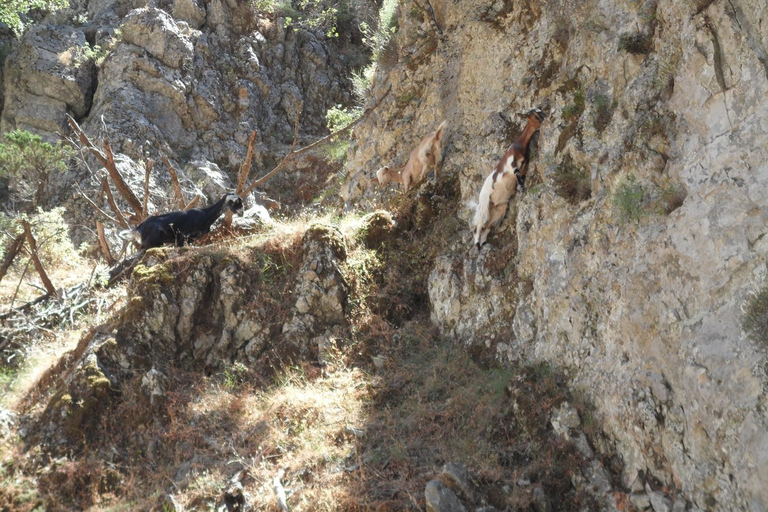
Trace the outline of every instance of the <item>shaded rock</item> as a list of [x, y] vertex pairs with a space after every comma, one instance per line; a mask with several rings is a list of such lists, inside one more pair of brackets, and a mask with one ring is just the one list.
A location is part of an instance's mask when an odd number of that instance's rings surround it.
[[650, 499], [648, 495], [644, 493], [634, 493], [629, 495], [629, 500], [632, 506], [636, 509], [640, 511], [646, 510], [651, 507], [651, 503]]
[[464, 466], [453, 463], [448, 463], [443, 466], [441, 476], [441, 480], [450, 488], [462, 499], [471, 503], [475, 502], [474, 484], [470, 473]]
[[345, 323], [344, 313], [348, 294], [348, 286], [339, 268], [339, 261], [346, 258], [346, 244], [340, 232], [335, 228], [319, 225], [313, 225], [305, 233], [303, 239], [304, 262], [299, 270], [294, 292], [297, 297], [295, 304], [293, 317], [283, 325], [283, 335], [305, 354], [309, 349], [308, 342], [323, 329]]
[[553, 508], [550, 500], [542, 486], [539, 485], [533, 488], [533, 507], [536, 512], [552, 512]]
[[425, 490], [426, 510], [429, 512], [466, 512], [467, 510], [454, 493], [444, 484], [437, 480], [431, 480], [426, 486]]
[[142, 377], [141, 388], [144, 394], [149, 400], [151, 405], [157, 407], [161, 406], [164, 401], [165, 394], [167, 387], [167, 377], [162, 373], [152, 368]]
[[664, 494], [653, 491], [648, 493], [651, 506], [655, 512], [671, 512], [673, 505], [672, 501], [666, 496]]
[[571, 439], [571, 435], [570, 430], [580, 427], [581, 423], [577, 410], [568, 402], [563, 402], [561, 405], [553, 410], [550, 420], [553, 428], [559, 435], [567, 440]]
[[395, 228], [395, 223], [394, 219], [390, 213], [385, 211], [378, 211], [366, 215], [362, 220], [362, 225], [360, 230], [365, 246], [370, 249], [377, 249], [392, 235]]

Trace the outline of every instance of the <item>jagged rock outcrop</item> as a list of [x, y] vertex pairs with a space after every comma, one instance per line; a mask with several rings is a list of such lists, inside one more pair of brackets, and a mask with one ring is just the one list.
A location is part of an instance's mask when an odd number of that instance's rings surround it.
[[[305, 257], [304, 262], [298, 272], [294, 293], [297, 298], [294, 306], [292, 318], [284, 324], [282, 331], [286, 339], [299, 349], [305, 357], [311, 349], [324, 353], [331, 328], [345, 324], [345, 310], [348, 293], [348, 286], [339, 268], [339, 263], [345, 260], [347, 255], [346, 244], [340, 232], [335, 228], [315, 224], [309, 228], [304, 235], [302, 244]], [[312, 339], [316, 346], [309, 346]]]
[[5, 61], [3, 78], [4, 106], [0, 120], [0, 131], [8, 131], [15, 128], [30, 130], [44, 135], [55, 140], [55, 134], [65, 126], [67, 114], [79, 118], [86, 115], [91, 107], [97, 70], [92, 57], [89, 53], [90, 47], [82, 30], [64, 26], [42, 25], [33, 27], [27, 32], [15, 51], [11, 53]]
[[348, 206], [379, 196], [367, 183], [371, 172], [384, 163], [405, 158], [419, 134], [444, 117], [453, 126], [445, 148], [442, 176], [457, 176], [463, 204], [456, 215], [468, 225], [481, 183], [524, 124], [514, 115], [540, 105], [549, 115], [533, 144], [527, 194], [519, 195], [500, 230], [494, 230], [481, 255], [471, 248], [469, 226], [461, 239], [446, 240], [444, 252], [433, 264], [429, 282], [432, 319], [445, 335], [494, 347], [501, 359], [548, 360], [570, 375], [570, 385], [587, 391], [614, 446], [597, 449], [615, 451], [624, 465], [622, 487], [627, 490], [650, 479], [682, 492], [697, 510], [768, 510], [768, 479], [765, 348], [749, 341], [741, 329], [742, 307], [750, 293], [765, 285], [768, 223], [768, 175], [764, 121], [768, 112], [767, 9], [763, 2], [581, 2], [449, 2], [431, 1], [432, 11], [400, 9], [397, 42], [399, 65], [379, 75], [372, 96], [384, 99], [376, 112], [356, 127], [344, 196]]
[[259, 135], [253, 164], [260, 168], [272, 163], [285, 145], [292, 143], [295, 117], [300, 112], [300, 134], [316, 136], [326, 131], [325, 113], [332, 105], [349, 103], [351, 99], [347, 53], [360, 54], [365, 49], [331, 41], [323, 34], [284, 26], [284, 19], [268, 19], [247, 2], [182, 0], [166, 2], [113, 0], [94, 3], [73, 2], [70, 8], [52, 16], [24, 34], [16, 50], [6, 59], [1, 130], [29, 129], [55, 140], [57, 132], [68, 133], [65, 116], [70, 113], [93, 138], [109, 137], [115, 150], [136, 160], [165, 154], [182, 166], [190, 161], [209, 162], [233, 171], [243, 162], [251, 133], [256, 129]]
[[[85, 431], [87, 436], [99, 423], [99, 416], [111, 407], [113, 398], [127, 386], [136, 387], [145, 407], [141, 414], [161, 414], [170, 383], [168, 373], [180, 370], [210, 373], [239, 362], [254, 366], [268, 350], [280, 345], [281, 357], [327, 358], [334, 349], [329, 338], [344, 325], [347, 287], [338, 264], [346, 258], [346, 241], [337, 229], [317, 224], [305, 231], [301, 252], [302, 261], [295, 274], [287, 272], [291, 267], [278, 267], [265, 252], [251, 250], [250, 258], [208, 249], [151, 249], [133, 270], [129, 287], [128, 303], [112, 329], [98, 329], [84, 337], [80, 347], [66, 364], [67, 372], [40, 421], [44, 428], [31, 429], [53, 447], [80, 441]], [[273, 312], [276, 306], [294, 314], [283, 325]], [[278, 280], [285, 283], [287, 294], [275, 284]]]

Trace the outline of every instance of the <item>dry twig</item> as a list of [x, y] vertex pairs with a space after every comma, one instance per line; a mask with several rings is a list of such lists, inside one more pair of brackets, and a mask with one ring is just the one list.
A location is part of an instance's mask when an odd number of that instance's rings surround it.
[[44, 285], [47, 292], [50, 296], [57, 297], [57, 292], [49, 278], [37, 254], [36, 246], [36, 242], [31, 232], [31, 228], [29, 224], [25, 219], [20, 221], [24, 229], [27, 243], [27, 250], [30, 255], [38, 273]]

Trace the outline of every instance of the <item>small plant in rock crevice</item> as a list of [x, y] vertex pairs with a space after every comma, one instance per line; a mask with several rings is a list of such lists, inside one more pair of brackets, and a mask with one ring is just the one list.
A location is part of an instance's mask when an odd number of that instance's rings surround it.
[[645, 215], [643, 208], [643, 203], [646, 193], [645, 188], [639, 183], [634, 175], [629, 175], [622, 178], [617, 186], [612, 199], [612, 205], [622, 222], [639, 222], [641, 218]]

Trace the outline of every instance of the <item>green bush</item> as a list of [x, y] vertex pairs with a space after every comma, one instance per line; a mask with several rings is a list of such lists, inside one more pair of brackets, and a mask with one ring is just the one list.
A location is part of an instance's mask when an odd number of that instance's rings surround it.
[[21, 130], [15, 130], [3, 135], [3, 143], [0, 143], [0, 175], [8, 177], [10, 181], [10, 188], [20, 201], [29, 202], [32, 210], [46, 203], [47, 186], [52, 174], [67, 171], [66, 161], [72, 154], [72, 149], [59, 143], [54, 145], [44, 142], [40, 136]]
[[25, 25], [20, 16], [36, 9], [42, 10], [55, 11], [69, 6], [69, 0], [12, 0], [0, 2], [0, 22], [4, 23], [19, 37], [24, 30]]
[[638, 183], [634, 175], [628, 175], [621, 179], [614, 193], [612, 203], [615, 210], [623, 222], [637, 222], [644, 216], [643, 201], [645, 194], [645, 190], [643, 186]]

